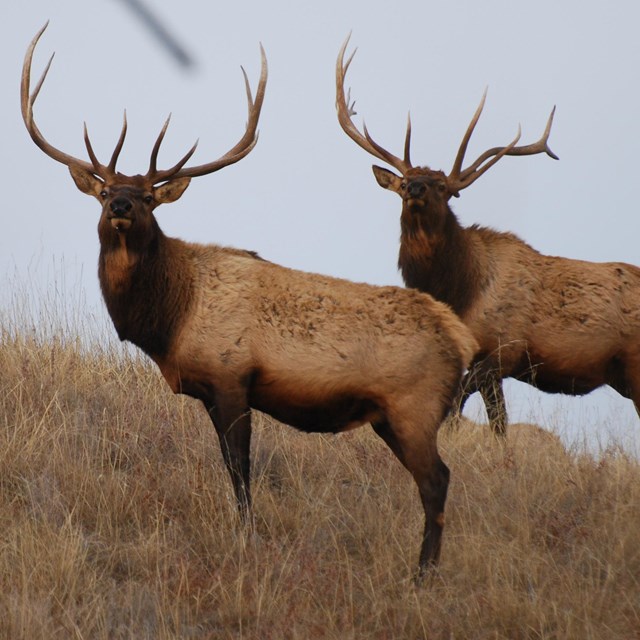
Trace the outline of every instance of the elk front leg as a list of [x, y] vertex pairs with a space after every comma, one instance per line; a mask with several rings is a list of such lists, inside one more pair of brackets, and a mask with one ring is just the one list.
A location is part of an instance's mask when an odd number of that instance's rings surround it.
[[251, 415], [245, 392], [234, 393], [217, 393], [214, 401], [204, 403], [211, 418], [219, 438], [223, 458], [231, 478], [242, 522], [247, 522], [251, 511], [250, 464]]

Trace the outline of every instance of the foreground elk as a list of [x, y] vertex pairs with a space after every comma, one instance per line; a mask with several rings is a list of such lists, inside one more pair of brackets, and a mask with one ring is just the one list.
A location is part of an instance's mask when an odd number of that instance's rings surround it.
[[91, 163], [69, 156], [48, 143], [35, 125], [32, 108], [46, 73], [29, 97], [31, 60], [42, 29], [27, 50], [23, 69], [21, 93], [23, 119], [33, 140], [49, 156], [67, 166], [78, 188], [101, 202], [99, 278], [106, 306], [120, 338], [136, 344], [156, 362], [172, 390], [201, 400], [213, 421], [242, 516], [246, 519], [251, 506], [249, 457], [252, 407], [306, 432], [342, 432], [370, 421], [376, 432], [416, 479], [426, 518], [419, 564], [420, 574], [438, 559], [449, 473], [437, 450], [437, 429], [449, 410], [464, 371], [478, 346], [465, 325], [443, 304], [422, 293], [393, 287], [375, 287], [287, 269], [263, 260], [250, 252], [211, 245], [199, 245], [164, 236], [152, 212], [158, 205], [179, 199], [192, 177], [211, 173], [244, 157], [257, 143], [256, 129], [268, 77], [264, 53], [260, 80], [254, 102], [247, 82], [249, 113], [247, 129], [239, 143], [217, 161], [194, 167], [185, 167], [194, 147], [170, 170], [157, 170], [156, 159], [166, 128], [166, 123], [153, 148], [149, 170], [145, 175], [126, 176], [116, 172], [116, 163], [124, 141], [126, 122], [108, 166], [98, 163], [85, 130], [85, 142]]
[[398, 265], [407, 286], [427, 292], [450, 305], [469, 327], [481, 346], [463, 386], [467, 394], [480, 389], [493, 428], [498, 434], [505, 431], [507, 421], [501, 378], [512, 377], [532, 384], [543, 391], [583, 395], [606, 383], [634, 402], [637, 410], [640, 406], [640, 268], [622, 263], [594, 263], [542, 255], [514, 235], [476, 226], [463, 228], [447, 203], [504, 156], [545, 153], [556, 159], [547, 144], [553, 117], [553, 110], [541, 139], [534, 144], [518, 147], [519, 134], [508, 146], [490, 148], [463, 170], [465, 150], [485, 103], [483, 98], [464, 136], [450, 174], [410, 164], [410, 122], [407, 129], [402, 160], [375, 143], [364, 126], [362, 134], [352, 122], [353, 106], [345, 96], [344, 79], [354, 54], [345, 62], [348, 37], [338, 56], [336, 71], [337, 111], [340, 124], [349, 137], [375, 157], [395, 168], [401, 176], [379, 166], [372, 166], [379, 185], [402, 196], [401, 239]]

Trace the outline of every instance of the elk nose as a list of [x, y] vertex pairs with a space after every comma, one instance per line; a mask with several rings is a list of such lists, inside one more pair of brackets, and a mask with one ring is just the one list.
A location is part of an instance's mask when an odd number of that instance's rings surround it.
[[112, 213], [116, 215], [120, 215], [128, 213], [132, 207], [131, 201], [127, 198], [121, 196], [115, 198], [110, 204], [110, 208]]
[[408, 195], [413, 198], [419, 198], [425, 195], [426, 188], [423, 182], [418, 181], [414, 181], [409, 183], [408, 188]]

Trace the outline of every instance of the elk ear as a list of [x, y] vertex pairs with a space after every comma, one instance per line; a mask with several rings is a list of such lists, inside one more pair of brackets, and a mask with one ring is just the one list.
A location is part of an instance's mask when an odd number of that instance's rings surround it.
[[190, 176], [173, 180], [172, 180], [155, 188], [154, 192], [155, 200], [159, 203], [170, 203], [175, 201], [180, 198], [189, 185], [191, 180]]
[[389, 170], [375, 165], [372, 166], [374, 175], [379, 185], [384, 188], [399, 193], [400, 191], [400, 186], [402, 182], [402, 178]]
[[78, 189], [87, 195], [91, 195], [99, 199], [99, 195], [104, 186], [103, 182], [94, 176], [91, 172], [70, 164], [69, 169], [70, 173]]

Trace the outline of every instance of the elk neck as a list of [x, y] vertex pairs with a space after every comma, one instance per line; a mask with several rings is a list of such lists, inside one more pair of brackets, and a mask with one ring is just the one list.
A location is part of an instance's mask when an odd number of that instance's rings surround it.
[[164, 357], [169, 351], [174, 337], [188, 309], [192, 294], [192, 274], [185, 243], [180, 240], [166, 237], [154, 217], [143, 238], [130, 233], [121, 233], [111, 229], [100, 229], [99, 281], [106, 306], [120, 339], [130, 341], [155, 359]]
[[447, 303], [461, 318], [471, 306], [479, 290], [478, 263], [474, 249], [474, 244], [467, 229], [460, 224], [455, 215], [447, 205], [444, 215], [435, 216], [426, 206], [421, 209], [414, 207], [410, 208], [405, 204], [402, 211], [400, 247], [398, 265], [406, 286], [428, 293], [438, 300]]

